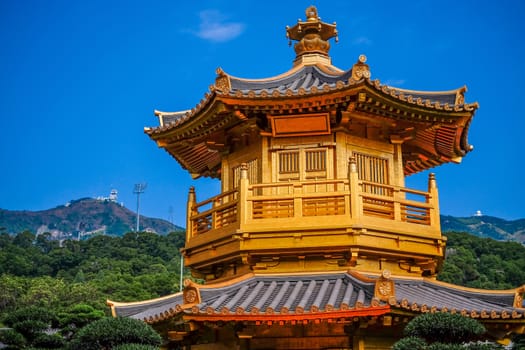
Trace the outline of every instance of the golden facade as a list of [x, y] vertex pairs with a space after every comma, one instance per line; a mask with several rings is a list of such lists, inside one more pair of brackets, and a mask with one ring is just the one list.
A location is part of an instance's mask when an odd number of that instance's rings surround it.
[[468, 289], [439, 282], [435, 278], [442, 265], [446, 240], [440, 229], [437, 179], [430, 173], [427, 189], [421, 190], [405, 188], [405, 177], [450, 162], [458, 163], [472, 149], [467, 140], [468, 128], [478, 104], [465, 102], [466, 87], [442, 92], [412, 91], [389, 86], [371, 78], [371, 71], [363, 54], [348, 71], [331, 65], [329, 40], [337, 36], [336, 26], [321, 21], [314, 6], [306, 10], [306, 19], [287, 29], [287, 37], [295, 42], [296, 57], [290, 70], [276, 77], [256, 80], [237, 78], [218, 68], [216, 80], [203, 100], [192, 110], [180, 112], [156, 112], [161, 126], [144, 129], [147, 135], [176, 159], [194, 177], [207, 176], [221, 179], [221, 194], [199, 201], [195, 188], [189, 190], [187, 205], [187, 238], [182, 254], [194, 277], [205, 280], [205, 284], [187, 283], [184, 292], [154, 300], [135, 303], [109, 302], [115, 315], [134, 317], [159, 325], [172, 342], [197, 348], [304, 349], [332, 348], [345, 349], [387, 349], [401, 336], [403, 327], [412, 317], [425, 312], [457, 312], [482, 320], [493, 336], [500, 339], [524, 330], [523, 287], [508, 291], [484, 291]]

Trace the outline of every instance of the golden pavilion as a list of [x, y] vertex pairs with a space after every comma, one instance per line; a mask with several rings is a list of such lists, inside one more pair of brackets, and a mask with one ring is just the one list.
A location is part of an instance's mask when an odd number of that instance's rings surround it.
[[388, 349], [401, 337], [404, 326], [415, 316], [429, 312], [459, 313], [479, 320], [487, 327], [491, 339], [503, 340], [525, 331], [524, 286], [506, 291], [470, 289], [437, 281], [436, 276], [443, 263], [446, 239], [441, 233], [437, 180], [430, 172], [427, 189], [405, 188], [405, 177], [447, 163], [458, 163], [472, 149], [467, 140], [468, 129], [478, 105], [465, 102], [465, 87], [443, 92], [415, 91], [393, 87], [371, 79], [371, 70], [362, 54], [348, 70], [342, 70], [331, 64], [329, 40], [337, 36], [336, 25], [321, 21], [314, 6], [306, 9], [306, 19], [285, 30], [290, 41], [294, 41], [296, 56], [291, 69], [279, 76], [256, 80], [235, 77], [219, 69], [214, 83], [202, 101], [187, 112], [156, 112], [160, 126], [145, 128], [145, 133], [195, 178], [204, 176], [220, 179], [221, 194], [200, 200], [195, 189], [190, 187], [187, 202], [186, 242], [182, 252], [186, 266], [200, 283], [187, 280], [183, 292], [156, 299], [131, 303], [108, 301], [114, 316], [133, 317], [152, 324], [163, 334], [167, 342], [165, 348], [208, 349]]

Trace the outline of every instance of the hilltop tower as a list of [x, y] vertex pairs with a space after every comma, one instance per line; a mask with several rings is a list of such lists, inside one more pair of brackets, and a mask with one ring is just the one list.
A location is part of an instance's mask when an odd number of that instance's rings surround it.
[[504, 292], [473, 290], [438, 282], [435, 278], [442, 265], [446, 240], [440, 231], [438, 189], [435, 175], [430, 173], [426, 190], [405, 188], [405, 177], [450, 162], [458, 163], [472, 149], [467, 140], [468, 128], [478, 104], [465, 102], [465, 87], [443, 92], [414, 91], [393, 87], [371, 79], [371, 70], [364, 55], [359, 56], [349, 70], [342, 70], [331, 64], [329, 39], [337, 38], [336, 25], [321, 21], [314, 6], [306, 9], [306, 19], [286, 29], [287, 36], [293, 42], [296, 55], [291, 69], [279, 76], [258, 80], [234, 77], [220, 69], [210, 91], [194, 109], [181, 112], [156, 112], [161, 126], [144, 129], [145, 133], [179, 162], [194, 178], [206, 176], [221, 180], [221, 194], [199, 201], [195, 188], [189, 190], [187, 206], [187, 233], [183, 256], [194, 277], [204, 280], [205, 285], [187, 281], [184, 292], [159, 299], [131, 304], [110, 302], [114, 315], [134, 317], [169, 328], [166, 335], [171, 341], [209, 348], [278, 349], [387, 349], [402, 333], [402, 328], [411, 317], [424, 312], [460, 312], [480, 319], [500, 339], [521, 328], [509, 320], [523, 320], [524, 312], [521, 306], [523, 288]]

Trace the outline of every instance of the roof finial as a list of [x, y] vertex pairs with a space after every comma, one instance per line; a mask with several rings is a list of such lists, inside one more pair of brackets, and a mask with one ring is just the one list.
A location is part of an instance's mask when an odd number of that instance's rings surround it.
[[287, 35], [291, 45], [291, 40], [299, 41], [295, 44], [294, 48], [296, 52], [296, 59], [303, 55], [313, 53], [328, 57], [328, 52], [330, 48], [329, 39], [335, 37], [337, 42], [337, 31], [335, 21], [332, 25], [321, 21], [316, 6], [311, 6], [306, 9], [307, 21], [298, 20], [298, 23], [292, 27], [286, 27]]
[[306, 12], [306, 16], [308, 21], [315, 21], [320, 19], [318, 15], [317, 9], [315, 6], [311, 6], [307, 8], [305, 12]]

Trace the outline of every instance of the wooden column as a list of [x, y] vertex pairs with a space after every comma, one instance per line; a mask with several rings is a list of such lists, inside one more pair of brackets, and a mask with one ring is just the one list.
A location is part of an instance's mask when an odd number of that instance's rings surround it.
[[431, 204], [430, 215], [430, 225], [440, 230], [440, 219], [439, 200], [437, 184], [436, 179], [434, 173], [430, 173], [428, 181], [429, 203]]
[[192, 185], [189, 190], [187, 204], [187, 208], [186, 229], [186, 242], [188, 242], [193, 236], [193, 226], [191, 218], [194, 214], [194, 208], [196, 204], [196, 196], [195, 189]]
[[350, 200], [350, 213], [352, 218], [354, 222], [361, 219], [362, 215], [362, 199], [360, 194], [358, 173], [357, 170], [357, 163], [356, 158], [353, 156], [349, 158], [349, 167], [348, 176], [349, 180]]
[[239, 191], [238, 198], [239, 199], [238, 206], [238, 217], [239, 227], [242, 231], [244, 224], [248, 223], [249, 214], [248, 210], [249, 210], [248, 198], [249, 186], [248, 171], [248, 167], [246, 163], [242, 163], [240, 173], [240, 180], [238, 190]]

